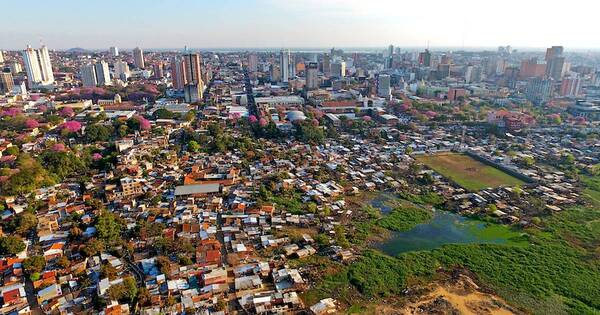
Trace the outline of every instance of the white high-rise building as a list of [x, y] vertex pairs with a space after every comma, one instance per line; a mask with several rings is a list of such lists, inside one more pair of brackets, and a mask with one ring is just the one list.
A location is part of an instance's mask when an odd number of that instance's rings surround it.
[[45, 45], [41, 45], [43, 46], [38, 50], [38, 60], [41, 66], [41, 68], [42, 78], [45, 85], [54, 83], [54, 78], [49, 53], [47, 48]]
[[42, 46], [39, 50], [36, 50], [28, 46], [22, 53], [27, 73], [29, 88], [34, 87], [50, 85], [54, 83], [54, 78], [48, 50], [46, 46]]
[[116, 57], [119, 56], [119, 52], [118, 47], [114, 46], [113, 46], [109, 48], [109, 52], [112, 57]]
[[115, 62], [114, 67], [115, 76], [124, 81], [128, 81], [127, 80], [130, 76], [130, 72], [129, 67], [127, 63], [123, 61], [119, 61]]
[[281, 77], [281, 81], [286, 83], [289, 81], [289, 77], [290, 71], [289, 73], [290, 55], [290, 51], [288, 50], [281, 50], [280, 55], [280, 65]]
[[137, 47], [133, 49], [133, 53], [134, 63], [136, 67], [141, 69], [145, 67], [143, 52], [139, 47]]
[[3, 63], [4, 61], [3, 51], [1, 49], [0, 51], [0, 63]]
[[94, 87], [98, 85], [96, 74], [96, 69], [95, 64], [91, 63], [82, 67], [80, 71], [81, 79], [82, 83], [84, 87]]
[[101, 61], [95, 64], [95, 68], [97, 83], [99, 85], [110, 85], [111, 83], [110, 75], [109, 70], [108, 64], [104, 61]]

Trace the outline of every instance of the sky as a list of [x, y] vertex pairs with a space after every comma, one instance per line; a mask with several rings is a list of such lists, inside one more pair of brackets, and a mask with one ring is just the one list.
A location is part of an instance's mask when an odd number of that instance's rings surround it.
[[110, 46], [128, 49], [138, 46], [144, 48], [180, 48], [186, 46], [193, 48], [315, 48], [338, 47], [384, 47], [390, 44], [401, 47], [453, 47], [496, 47], [502, 45], [517, 47], [547, 47], [561, 44], [567, 49], [600, 49], [600, 38], [597, 34], [598, 26], [596, 15], [600, 10], [600, 2], [592, 0], [377, 0], [129, 0], [41, 0], [15, 1], [2, 1], [2, 26], [0, 30], [0, 49], [24, 49], [28, 43], [35, 47], [42, 41], [51, 49], [66, 49], [76, 47], [91, 49], [106, 49]]

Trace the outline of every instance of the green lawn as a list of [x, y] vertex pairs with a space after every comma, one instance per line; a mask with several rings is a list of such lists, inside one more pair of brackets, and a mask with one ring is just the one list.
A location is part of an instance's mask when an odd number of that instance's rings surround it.
[[421, 155], [416, 157], [417, 161], [421, 162], [438, 173], [466, 189], [470, 191], [478, 191], [487, 188], [493, 188], [503, 186], [509, 186], [524, 185], [523, 181], [508, 174], [498, 169], [478, 161], [464, 154], [452, 153], [442, 153], [444, 154], [426, 155]]

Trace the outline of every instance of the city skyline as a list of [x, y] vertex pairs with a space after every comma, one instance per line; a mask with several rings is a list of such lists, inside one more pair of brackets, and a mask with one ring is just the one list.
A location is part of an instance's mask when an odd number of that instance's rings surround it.
[[[185, 46], [203, 49], [294, 48], [348, 47], [379, 48], [391, 44], [410, 47], [429, 47], [478, 48], [511, 45], [518, 48], [540, 48], [559, 43], [571, 49], [600, 49], [600, 42], [589, 40], [586, 30], [593, 27], [593, 8], [599, 5], [576, 0], [567, 4], [550, 1], [544, 8], [534, 3], [523, 3], [512, 0], [489, 4], [482, 4], [464, 0], [447, 3], [440, 1], [429, 1], [425, 3], [402, 3], [386, 0], [373, 0], [367, 6], [361, 1], [328, 0], [324, 1], [306, 0], [279, 1], [269, 0], [238, 1], [232, 0], [215, 3], [183, 0], [166, 3], [149, 3], [134, 1], [123, 3], [111, 0], [100, 3], [81, 3], [63, 0], [60, 4], [34, 1], [35, 10], [27, 11], [28, 23], [22, 23], [22, 14], [7, 15], [5, 26], [0, 32], [0, 49], [16, 50], [41, 41], [52, 49], [61, 50], [77, 47], [89, 49], [108, 49], [111, 45], [130, 49], [137, 46], [149, 49], [167, 49]], [[7, 12], [21, 12], [26, 9], [19, 3], [13, 2], [3, 5]], [[157, 12], [178, 12], [177, 23], [173, 23], [172, 15], [158, 15]], [[90, 24], [89, 15], [95, 16], [100, 20]]]

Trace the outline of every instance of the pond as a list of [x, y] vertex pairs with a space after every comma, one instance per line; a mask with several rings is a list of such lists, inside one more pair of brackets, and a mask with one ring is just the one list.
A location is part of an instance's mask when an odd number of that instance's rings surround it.
[[395, 256], [404, 252], [435, 249], [447, 244], [490, 243], [500, 244], [509, 243], [526, 243], [521, 234], [513, 231], [508, 227], [502, 225], [487, 223], [472, 219], [467, 218], [457, 214], [435, 209], [433, 219], [429, 222], [417, 225], [409, 231], [403, 232], [393, 232], [390, 238], [383, 242], [374, 246], [389, 255]]

